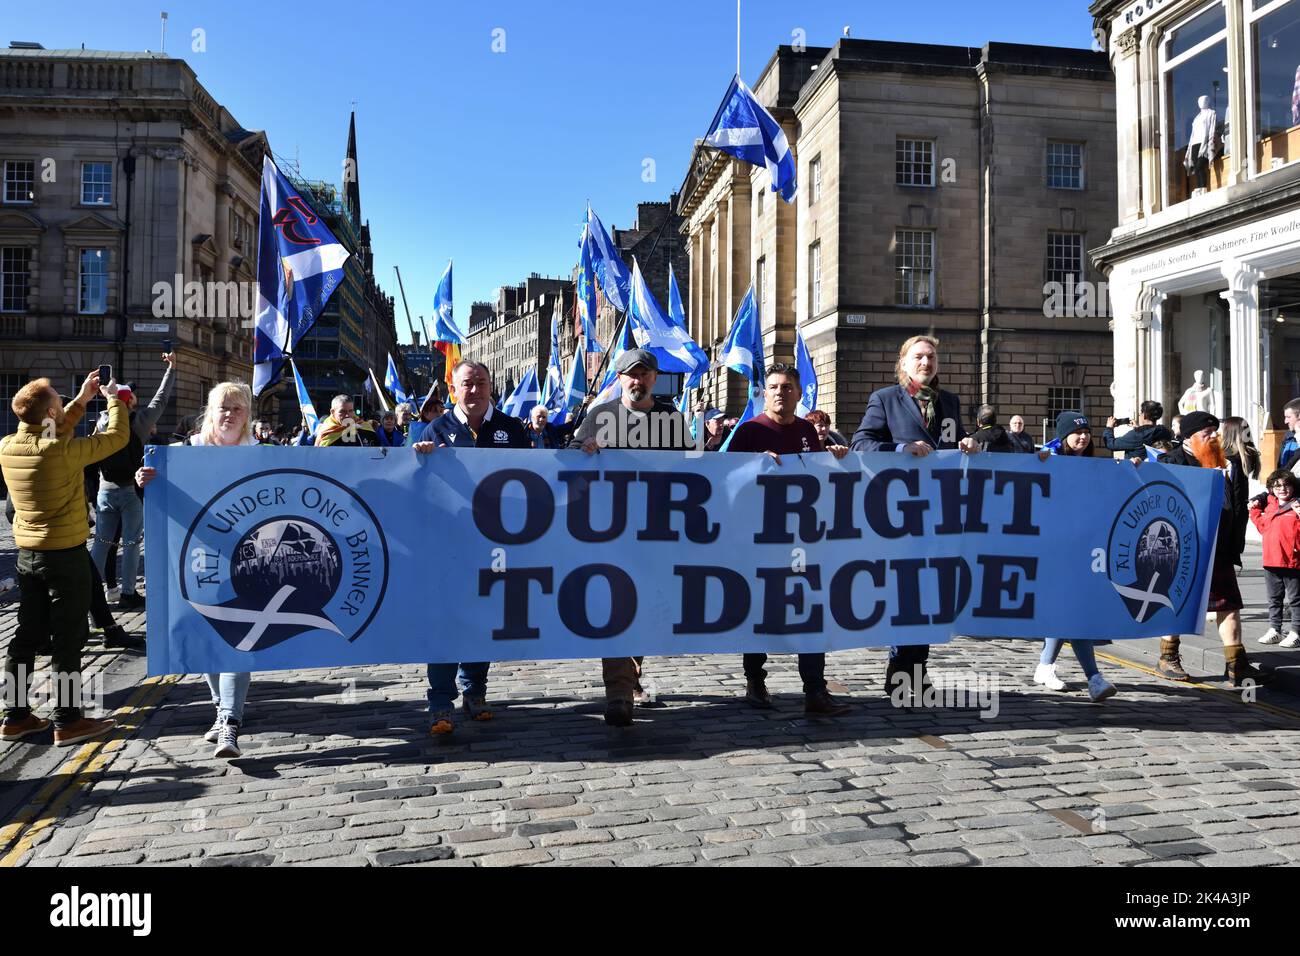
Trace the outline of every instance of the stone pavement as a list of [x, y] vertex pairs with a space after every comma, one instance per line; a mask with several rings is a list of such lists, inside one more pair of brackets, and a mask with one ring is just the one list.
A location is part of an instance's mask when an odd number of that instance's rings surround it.
[[[717, 865], [1277, 865], [1300, 861], [1300, 700], [1264, 689], [1252, 705], [1224, 692], [1178, 686], [1116, 663], [1105, 666], [1121, 695], [1100, 705], [1089, 704], [1068, 651], [1060, 669], [1074, 690], [1055, 694], [1029, 682], [1040, 645], [1030, 642], [962, 640], [934, 649], [935, 676], [950, 684], [963, 675], [999, 686], [985, 709], [905, 710], [894, 708], [882, 693], [883, 651], [855, 651], [832, 654], [827, 672], [858, 705], [854, 715], [836, 721], [803, 717], [793, 657], [773, 657], [769, 683], [782, 709], [764, 714], [738, 701], [744, 684], [738, 655], [652, 658], [646, 672], [664, 706], [639, 709], [634, 728], [605, 727], [598, 662], [513, 663], [492, 667], [493, 722], [461, 723], [451, 739], [427, 738], [422, 667], [400, 666], [266, 673], [255, 678], [246, 716], [245, 757], [216, 761], [201, 736], [213, 717], [201, 678], [139, 684], [143, 664], [137, 655], [102, 655], [119, 680], [108, 695], [127, 725], [114, 737], [71, 752], [18, 744], [0, 757], [0, 864], [33, 866], [184, 865]], [[13, 604], [0, 605], [0, 638], [12, 633]]]

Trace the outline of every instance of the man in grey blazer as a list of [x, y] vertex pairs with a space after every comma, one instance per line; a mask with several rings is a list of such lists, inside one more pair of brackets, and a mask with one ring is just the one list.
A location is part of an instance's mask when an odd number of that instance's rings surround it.
[[[939, 356], [937, 339], [919, 334], [906, 340], [900, 349], [897, 371], [899, 383], [876, 390], [870, 397], [862, 420], [852, 439], [851, 450], [864, 452], [887, 451], [907, 453], [919, 458], [933, 451], [959, 448], [968, 453], [980, 451], [980, 445], [967, 434], [962, 422], [960, 401], [957, 396], [938, 387]], [[891, 647], [885, 683], [887, 696], [900, 687], [906, 697], [915, 698], [929, 683], [926, 669], [930, 645], [902, 645]], [[912, 683], [919, 673], [919, 686]]]

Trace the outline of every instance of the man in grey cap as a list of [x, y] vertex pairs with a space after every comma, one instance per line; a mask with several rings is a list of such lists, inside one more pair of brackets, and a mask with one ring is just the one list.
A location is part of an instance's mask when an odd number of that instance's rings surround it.
[[[594, 405], [576, 431], [569, 446], [595, 455], [602, 448], [647, 449], [688, 451], [694, 448], [685, 419], [672, 403], [652, 395], [658, 372], [657, 360], [650, 351], [633, 349], [622, 353], [614, 362], [621, 393], [620, 398]], [[603, 658], [602, 665], [607, 702], [605, 720], [613, 726], [628, 726], [632, 724], [633, 702], [641, 693], [640, 680], [644, 657]]]

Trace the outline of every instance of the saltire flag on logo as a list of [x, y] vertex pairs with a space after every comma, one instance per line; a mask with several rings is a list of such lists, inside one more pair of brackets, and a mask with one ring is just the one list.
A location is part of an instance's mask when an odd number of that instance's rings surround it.
[[[766, 376], [761, 326], [752, 283], [739, 307], [731, 328], [723, 345], [717, 366], [731, 369], [745, 376], [749, 381], [749, 399], [745, 409], [737, 424], [737, 428], [760, 413], [764, 406], [763, 389]], [[719, 450], [725, 451], [735, 434], [734, 428]]]
[[254, 396], [279, 379], [286, 355], [291, 354], [299, 341], [309, 331], [344, 277], [344, 265], [350, 254], [282, 174], [269, 155], [264, 155], [259, 218], [258, 275], [258, 298], [255, 325], [253, 390]]
[[604, 226], [589, 205], [585, 238], [594, 272], [607, 299], [619, 311], [627, 311], [630, 292], [631, 275]]
[[580, 243], [580, 259], [576, 300], [576, 304], [581, 322], [586, 351], [599, 353], [604, 351], [596, 337], [597, 312], [596, 283], [590, 245], [588, 241], [589, 231], [585, 225]]
[[300, 410], [308, 426], [310, 434], [315, 435], [319, 422], [319, 418], [310, 399], [307, 389], [294, 363], [290, 359], [290, 364], [293, 371]]
[[453, 310], [452, 263], [450, 259], [436, 289], [433, 308], [433, 324], [431, 345], [444, 356], [445, 364], [444, 380], [451, 396], [452, 370], [461, 357], [460, 345], [464, 344], [464, 340], [454, 322]]
[[392, 355], [388, 352], [388, 358], [386, 374], [384, 384], [395, 396], [397, 404], [407, 404], [410, 399], [401, 384], [397, 369]]
[[802, 396], [795, 412], [802, 418], [817, 407], [818, 385], [816, 371], [801, 332], [797, 327], [795, 345], [795, 359], [796, 369], [799, 375], [802, 389]]
[[527, 421], [533, 407], [539, 404], [539, 395], [537, 375], [535, 369], [530, 368], [526, 372], [518, 385], [503, 404], [501, 410], [506, 414]]
[[773, 189], [787, 202], [793, 202], [796, 194], [796, 165], [786, 137], [780, 125], [760, 103], [737, 75], [733, 79], [704, 142], [755, 166], [766, 166]]
[[707, 354], [690, 336], [685, 327], [669, 320], [664, 314], [648, 288], [638, 262], [634, 257], [628, 320], [633, 326], [632, 333], [639, 347], [652, 352], [658, 361], [660, 373], [684, 373], [698, 382], [710, 365]]

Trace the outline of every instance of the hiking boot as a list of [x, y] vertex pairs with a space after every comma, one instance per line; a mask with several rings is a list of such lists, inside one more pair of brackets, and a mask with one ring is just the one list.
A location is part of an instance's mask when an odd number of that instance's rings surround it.
[[769, 710], [776, 708], [763, 680], [747, 680], [745, 700], [752, 708]]
[[1243, 645], [1224, 646], [1225, 662], [1225, 673], [1224, 678], [1230, 688], [1239, 688], [1243, 686], [1263, 685], [1273, 682], [1276, 675], [1272, 672], [1264, 672], [1253, 666], [1249, 661]]
[[842, 716], [851, 712], [853, 708], [849, 704], [834, 697], [827, 691], [823, 690], [807, 694], [805, 698], [805, 713], [810, 715], [823, 716]]
[[429, 735], [435, 737], [449, 735], [455, 730], [453, 710], [444, 710], [436, 712], [432, 715]]
[[1162, 638], [1160, 657], [1158, 664], [1158, 672], [1161, 676], [1174, 681], [1187, 682], [1191, 679], [1182, 666], [1179, 653], [1180, 644], [1177, 639]]
[[493, 719], [493, 713], [487, 704], [485, 698], [479, 697], [472, 697], [465, 695], [462, 704], [464, 710], [471, 720], [480, 721], [487, 721]]

